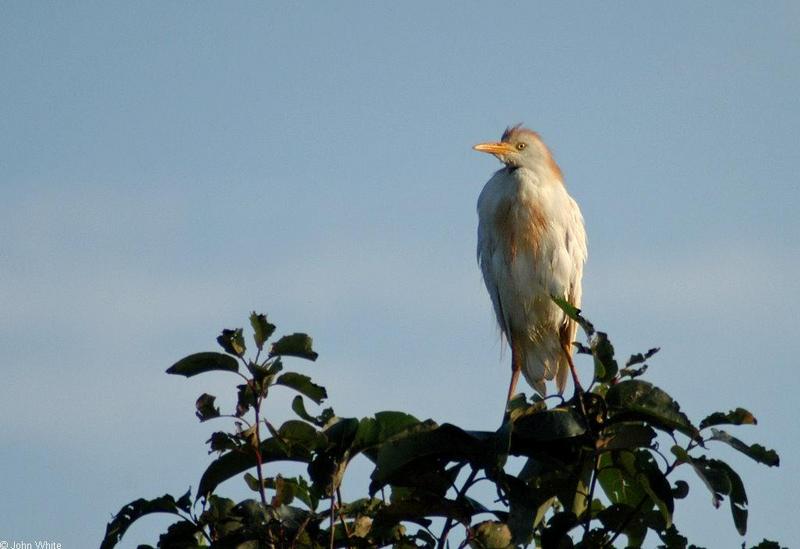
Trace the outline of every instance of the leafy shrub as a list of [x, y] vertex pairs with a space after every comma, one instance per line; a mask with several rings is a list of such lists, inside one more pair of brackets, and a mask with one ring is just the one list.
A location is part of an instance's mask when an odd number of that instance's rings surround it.
[[[711, 442], [725, 443], [757, 462], [777, 467], [779, 455], [757, 444], [749, 445], [718, 427], [757, 423], [745, 408], [713, 413], [695, 425], [668, 393], [642, 379], [656, 348], [630, 357], [620, 369], [611, 342], [566, 302], [556, 302], [584, 328], [588, 345], [576, 343], [578, 352], [592, 356], [595, 377], [587, 389], [566, 400], [558, 396], [529, 401], [519, 394], [510, 403], [498, 431], [472, 431], [394, 411], [384, 411], [363, 419], [338, 417], [331, 408], [309, 413], [307, 399], [319, 405], [327, 398], [327, 391], [305, 374], [283, 370], [287, 356], [316, 361], [310, 336], [294, 333], [267, 345], [276, 328], [261, 313], [250, 316], [256, 353], [248, 360], [243, 330], [224, 330], [217, 340], [225, 353], [205, 352], [190, 355], [171, 366], [166, 373], [190, 377], [210, 371], [227, 371], [239, 377], [236, 409], [223, 415], [211, 394], [202, 394], [195, 403], [199, 421], [232, 420], [236, 430], [213, 432], [208, 441], [211, 451], [220, 453], [201, 476], [197, 493], [136, 500], [123, 507], [108, 525], [101, 549], [113, 548], [133, 522], [150, 513], [171, 513], [178, 518], [159, 538], [158, 548], [212, 547], [217, 548], [446, 547], [452, 530], [461, 524], [464, 533], [460, 547], [491, 549], [532, 545], [545, 548], [641, 546], [646, 536], [656, 536], [665, 548], [685, 548], [688, 544], [672, 520], [675, 502], [687, 496], [689, 485], [681, 480], [671, 483], [669, 477], [678, 467], [691, 468], [710, 492], [715, 507], [727, 499], [735, 528], [744, 536], [747, 526], [747, 498], [741, 477], [726, 463], [710, 456]], [[367, 495], [354, 501], [342, 501], [340, 486], [350, 462], [361, 453], [374, 464]], [[298, 418], [274, 427], [262, 413], [262, 405], [278, 385], [298, 392], [290, 406]], [[240, 475], [256, 496], [238, 503], [216, 494], [220, 483]], [[477, 482], [493, 483], [497, 500], [481, 502], [473, 496]], [[281, 476], [279, 466], [287, 461], [306, 464], [307, 476]], [[526, 461], [517, 475], [507, 472], [508, 456], [520, 456]], [[779, 548], [777, 543], [764, 540], [757, 548]], [[664, 452], [659, 438], [672, 445]]]

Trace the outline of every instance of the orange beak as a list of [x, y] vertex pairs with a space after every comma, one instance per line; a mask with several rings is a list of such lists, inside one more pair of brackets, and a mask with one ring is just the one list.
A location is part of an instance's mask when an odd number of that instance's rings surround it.
[[478, 144], [473, 147], [474, 150], [481, 152], [489, 153], [495, 155], [506, 155], [515, 151], [514, 147], [510, 144], [505, 142], [488, 142]]

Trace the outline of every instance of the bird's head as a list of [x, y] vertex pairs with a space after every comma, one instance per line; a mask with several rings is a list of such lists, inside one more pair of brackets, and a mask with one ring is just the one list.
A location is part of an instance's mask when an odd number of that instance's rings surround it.
[[500, 141], [481, 143], [474, 146], [474, 150], [492, 154], [510, 168], [526, 168], [534, 170], [549, 169], [560, 179], [561, 173], [550, 152], [538, 134], [518, 124], [506, 129], [502, 136]]

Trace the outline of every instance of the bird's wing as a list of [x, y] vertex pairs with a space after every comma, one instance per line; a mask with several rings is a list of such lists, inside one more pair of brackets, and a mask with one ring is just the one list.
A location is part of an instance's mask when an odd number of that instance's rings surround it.
[[508, 320], [503, 308], [495, 275], [492, 269], [492, 264], [493, 256], [497, 249], [497, 244], [492, 233], [485, 227], [483, 222], [479, 222], [478, 229], [477, 259], [482, 273], [483, 279], [493, 305], [496, 318], [501, 330], [506, 337], [509, 337], [509, 331]]
[[[565, 296], [566, 301], [577, 308], [581, 306], [582, 294], [582, 281], [583, 267], [587, 257], [587, 250], [586, 235], [582, 216], [575, 202], [571, 199], [573, 220], [570, 226], [574, 229], [567, 236], [568, 250], [573, 268]], [[565, 316], [565, 322], [559, 330], [560, 344], [567, 349], [571, 356], [578, 326], [576, 322]], [[569, 368], [563, 363], [556, 374], [556, 382], [559, 393], [563, 392], [567, 379]]]

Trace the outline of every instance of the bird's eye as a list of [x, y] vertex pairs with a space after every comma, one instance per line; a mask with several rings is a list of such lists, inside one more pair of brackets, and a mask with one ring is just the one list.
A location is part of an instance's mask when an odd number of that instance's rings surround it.
[[517, 150], [521, 151], [525, 149], [526, 147], [526, 143], [522, 142], [521, 142], [516, 145]]

